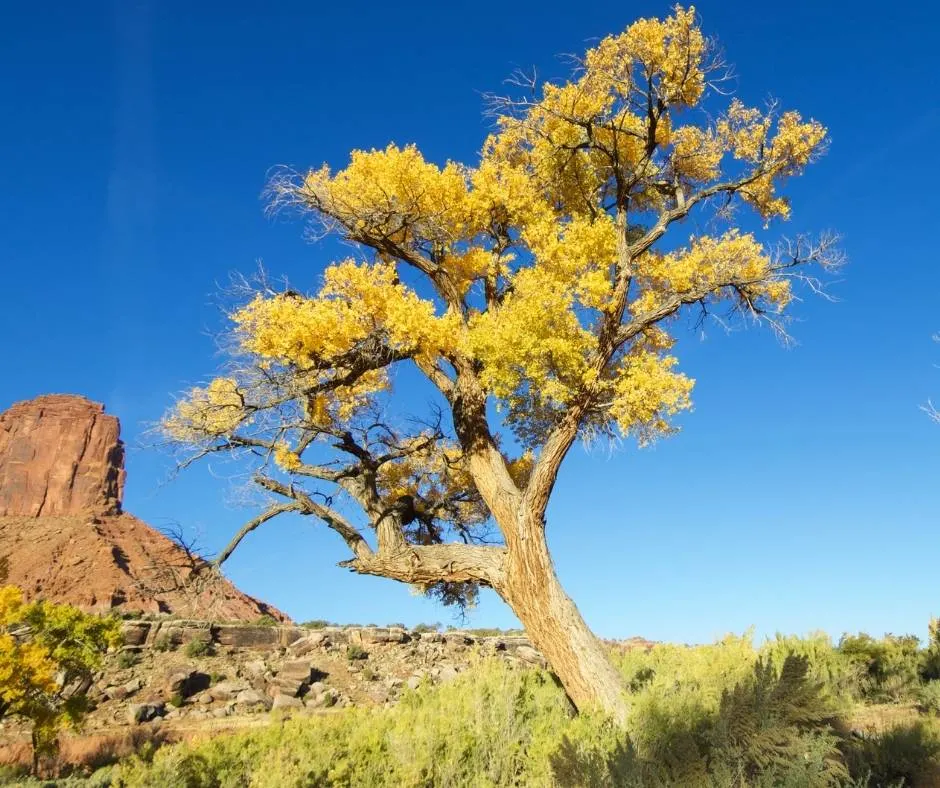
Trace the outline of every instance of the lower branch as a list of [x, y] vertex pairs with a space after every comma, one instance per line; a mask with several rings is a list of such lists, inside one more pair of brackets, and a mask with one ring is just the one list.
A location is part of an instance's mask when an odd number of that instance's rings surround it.
[[407, 546], [394, 552], [380, 552], [360, 556], [340, 563], [340, 565], [360, 574], [374, 575], [417, 585], [428, 585], [440, 582], [472, 582], [495, 588], [503, 586], [506, 550], [501, 547], [454, 544], [420, 546]]

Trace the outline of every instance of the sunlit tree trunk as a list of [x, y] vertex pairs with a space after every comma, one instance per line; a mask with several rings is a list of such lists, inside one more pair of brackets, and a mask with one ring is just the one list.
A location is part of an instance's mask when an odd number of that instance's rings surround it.
[[557, 675], [570, 699], [578, 710], [599, 709], [624, 725], [629, 713], [623, 678], [612, 664], [602, 644], [589, 628], [574, 603], [565, 592], [555, 572], [542, 529], [527, 530], [523, 539], [515, 540], [507, 553], [504, 585], [497, 590], [518, 617], [532, 643], [544, 656], [553, 672]]

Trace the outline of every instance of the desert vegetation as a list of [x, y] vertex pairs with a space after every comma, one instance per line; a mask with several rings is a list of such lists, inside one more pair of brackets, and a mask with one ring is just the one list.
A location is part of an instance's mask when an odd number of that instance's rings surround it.
[[835, 643], [823, 633], [805, 637], [778, 636], [756, 646], [751, 635], [730, 636], [707, 646], [656, 645], [650, 649], [611, 650], [610, 655], [635, 711], [626, 730], [601, 713], [577, 713], [552, 674], [536, 668], [515, 668], [489, 657], [444, 685], [422, 684], [388, 708], [350, 708], [319, 715], [276, 718], [263, 728], [158, 748], [141, 739], [136, 755], [87, 775], [77, 773], [60, 781], [61, 785], [164, 787], [365, 785], [388, 786], [476, 785], [501, 786], [931, 786], [940, 776], [940, 721], [937, 708], [940, 638], [934, 622], [930, 644], [920, 648], [915, 638], [844, 636]]

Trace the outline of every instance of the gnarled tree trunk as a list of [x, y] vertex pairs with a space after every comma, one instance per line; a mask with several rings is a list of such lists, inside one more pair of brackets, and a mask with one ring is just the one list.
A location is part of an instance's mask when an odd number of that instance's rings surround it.
[[601, 643], [588, 627], [574, 603], [565, 592], [558, 579], [547, 547], [543, 529], [525, 529], [522, 538], [513, 540], [506, 556], [504, 581], [496, 590], [516, 614], [533, 644], [544, 656], [564, 687], [569, 697], [579, 711], [597, 709], [611, 715], [620, 725], [626, 722], [629, 712], [623, 677], [614, 667]]

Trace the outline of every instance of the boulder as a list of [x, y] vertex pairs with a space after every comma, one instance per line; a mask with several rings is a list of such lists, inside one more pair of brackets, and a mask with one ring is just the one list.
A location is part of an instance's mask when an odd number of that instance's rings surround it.
[[149, 722], [163, 716], [165, 712], [165, 705], [162, 703], [142, 703], [131, 705], [128, 709], [127, 719], [130, 724], [134, 725]]
[[218, 701], [227, 701], [235, 699], [241, 692], [250, 689], [248, 682], [243, 680], [226, 680], [219, 682], [211, 687], [211, 693], [214, 699]]
[[320, 632], [316, 632], [302, 637], [289, 646], [288, 652], [293, 656], [298, 657], [306, 655], [313, 651], [327, 646], [330, 642], [326, 633]]
[[169, 675], [166, 680], [165, 685], [168, 695], [178, 695], [184, 698], [192, 696], [209, 688], [211, 681], [210, 676], [197, 670], [179, 670]]
[[515, 656], [524, 662], [542, 667], [548, 666], [543, 656], [535, 649], [528, 645], [519, 645], [514, 651]]
[[273, 650], [280, 645], [280, 635], [277, 627], [252, 625], [220, 625], [218, 630], [216, 639], [219, 644], [236, 648], [269, 649]]
[[251, 688], [241, 691], [235, 698], [237, 706], [266, 706], [270, 703], [269, 699], [256, 690]]
[[284, 694], [279, 694], [274, 697], [271, 711], [282, 710], [300, 709], [304, 708], [304, 703], [300, 698]]
[[403, 629], [395, 628], [390, 629], [382, 628], [369, 628], [361, 630], [360, 641], [365, 644], [403, 643], [409, 641], [410, 637]]
[[150, 622], [142, 621], [125, 621], [122, 625], [122, 635], [123, 641], [126, 646], [141, 646], [145, 644], [152, 625]]

